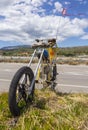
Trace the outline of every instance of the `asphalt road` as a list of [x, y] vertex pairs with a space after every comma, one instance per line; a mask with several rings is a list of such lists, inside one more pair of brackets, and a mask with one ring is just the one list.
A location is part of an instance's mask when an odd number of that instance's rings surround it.
[[[65, 92], [69, 93], [73, 92], [77, 93], [77, 92], [81, 93], [79, 92], [84, 92], [88, 93], [88, 66], [82, 65], [77, 66], [67, 65], [57, 65], [58, 74], [57, 77], [56, 84], [57, 82], [56, 88], [55, 86], [56, 91], [65, 93]], [[23, 66], [27, 64], [13, 63], [0, 63], [0, 93], [3, 92], [8, 92], [11, 80], [12, 80], [13, 76], [18, 69]], [[33, 65], [33, 68], [37, 67], [35, 66], [37, 65]]]

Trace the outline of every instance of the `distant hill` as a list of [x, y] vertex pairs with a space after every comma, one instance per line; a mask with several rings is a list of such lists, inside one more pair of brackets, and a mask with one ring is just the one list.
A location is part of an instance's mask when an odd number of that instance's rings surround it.
[[[21, 45], [19, 46], [10, 46], [4, 47], [0, 49], [0, 55], [5, 56], [28, 56], [32, 54], [34, 50], [35, 49], [31, 49], [33, 48], [29, 45]], [[88, 46], [79, 46], [77, 47], [71, 47], [61, 48], [57, 48], [57, 55], [60, 56], [67, 56], [67, 57], [71, 56], [71, 57], [83, 55], [88, 55]]]
[[4, 47], [0, 49], [0, 55], [5, 56], [28, 56], [32, 54], [33, 50], [31, 46], [29, 45], [20, 45], [18, 46], [10, 46]]
[[7, 46], [0, 49], [1, 50], [13, 50], [23, 48], [31, 48], [31, 45], [21, 45], [17, 46]]

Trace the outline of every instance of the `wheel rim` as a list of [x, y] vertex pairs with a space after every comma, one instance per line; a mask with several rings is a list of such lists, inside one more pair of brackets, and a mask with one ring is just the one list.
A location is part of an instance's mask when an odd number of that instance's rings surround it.
[[[30, 90], [30, 85], [31, 85], [30, 76], [28, 74], [23, 74], [20, 78], [17, 85], [17, 89], [16, 89], [16, 103], [19, 108], [23, 108], [24, 106], [26, 106], [28, 100], [28, 97], [31, 96], [31, 92], [30, 92], [30, 95], [28, 94]], [[23, 79], [24, 79], [24, 80]], [[23, 80], [23, 81], [22, 81]]]

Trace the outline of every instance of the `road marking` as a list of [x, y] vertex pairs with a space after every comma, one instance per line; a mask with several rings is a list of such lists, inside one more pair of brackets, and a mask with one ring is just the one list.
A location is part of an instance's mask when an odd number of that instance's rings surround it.
[[4, 72], [2, 71], [7, 72], [13, 72], [15, 70], [11, 69], [0, 69], [0, 71], [1, 71]]
[[56, 85], [62, 86], [73, 87], [78, 88], [76, 87], [81, 88], [87, 88], [88, 90], [88, 86], [83, 86], [75, 85], [63, 84], [58, 84]]
[[65, 72], [62, 74], [71, 75], [77, 75], [84, 76], [88, 76], [88, 74], [85, 73], [85, 74], [73, 72]]
[[13, 71], [10, 69], [4, 69], [4, 71], [9, 72]]
[[4, 79], [0, 79], [0, 81], [9, 82], [12, 80]]

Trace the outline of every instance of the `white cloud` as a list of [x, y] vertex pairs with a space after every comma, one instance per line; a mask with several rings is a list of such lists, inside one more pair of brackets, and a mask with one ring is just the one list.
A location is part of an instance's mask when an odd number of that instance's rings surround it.
[[[18, 3], [18, 2], [18, 0], [14, 0], [14, 3], [13, 0], [3, 0], [0, 4], [2, 3], [3, 7], [3, 12], [1, 8], [0, 9], [0, 14], [2, 14], [6, 17], [5, 18], [2, 23], [2, 21], [0, 21], [0, 40], [7, 41], [13, 41], [20, 42], [28, 44], [30, 44], [34, 39], [39, 38], [45, 38], [56, 37], [56, 33], [58, 36], [58, 41], [62, 41], [67, 38], [69, 37], [76, 36], [84, 36], [85, 32], [84, 29], [88, 27], [88, 20], [86, 19], [81, 19], [75, 18], [72, 20], [67, 17], [65, 17], [65, 18], [61, 16], [49, 15], [50, 16], [45, 15], [45, 11], [45, 10], [42, 6], [44, 2], [47, 2], [47, 0], [32, 0], [32, 3], [31, 0], [25, 0], [27, 1], [22, 3]], [[55, 6], [54, 10], [58, 12], [62, 10], [62, 6], [59, 2], [55, 2]], [[4, 1], [6, 6], [7, 1], [9, 2], [8, 6], [5, 10]], [[42, 16], [38, 14], [40, 13], [44, 14], [43, 16]], [[57, 31], [57, 27], [58, 29], [58, 34]], [[19, 1], [20, 2], [22, 1], [20, 0]], [[51, 1], [52, 3], [52, 0]]]
[[86, 40], [88, 40], [88, 34], [87, 34], [83, 36], [82, 35], [81, 39]]
[[67, 1], [66, 2], [65, 0], [65, 4], [68, 5], [71, 3]]
[[87, 0], [76, 0], [81, 4], [86, 4], [87, 2]]
[[63, 8], [62, 9], [62, 4], [59, 2], [55, 2], [54, 4], [55, 8], [53, 12], [55, 13], [56, 12], [61, 12]]
[[87, 28], [88, 26], [88, 19], [82, 19], [74, 18], [72, 21], [72, 23], [77, 25], [78, 26], [82, 28]]
[[53, 4], [50, 0], [48, 3], [51, 7]]
[[42, 5], [43, 3], [47, 1], [48, 0], [31, 0], [31, 2], [34, 6], [38, 6], [37, 7]]
[[12, 4], [13, 0], [1, 0], [0, 3], [0, 8], [4, 8]]

